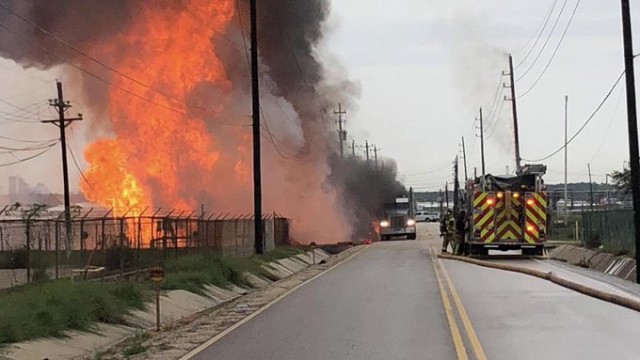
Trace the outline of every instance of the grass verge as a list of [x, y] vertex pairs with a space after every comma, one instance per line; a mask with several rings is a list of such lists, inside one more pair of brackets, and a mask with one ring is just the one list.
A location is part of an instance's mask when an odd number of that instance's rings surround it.
[[250, 273], [274, 280], [278, 280], [263, 268], [264, 263], [293, 256], [304, 252], [298, 248], [282, 247], [273, 250], [261, 255], [245, 258], [223, 257], [217, 253], [211, 252], [192, 254], [169, 260], [165, 265], [165, 279], [162, 286], [163, 290], [170, 290], [181, 289], [196, 293], [203, 294], [205, 285], [213, 285], [226, 287], [230, 284], [242, 286], [250, 286], [244, 273]]
[[90, 330], [95, 323], [99, 322], [116, 324], [123, 322], [123, 317], [133, 309], [143, 309], [146, 299], [143, 285], [135, 283], [122, 283], [72, 282], [65, 280], [27, 285], [18, 290], [0, 298], [0, 345], [28, 340], [43, 337], [62, 337], [65, 330]]

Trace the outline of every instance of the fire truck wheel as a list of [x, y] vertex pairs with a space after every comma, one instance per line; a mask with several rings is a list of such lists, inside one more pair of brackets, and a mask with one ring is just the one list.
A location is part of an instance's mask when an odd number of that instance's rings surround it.
[[472, 255], [488, 255], [488, 249], [481, 245], [470, 245], [469, 248], [469, 254]]
[[542, 256], [543, 254], [543, 246], [537, 246], [537, 247], [532, 249], [528, 248], [526, 249], [522, 249], [522, 251], [523, 255], [534, 256]]

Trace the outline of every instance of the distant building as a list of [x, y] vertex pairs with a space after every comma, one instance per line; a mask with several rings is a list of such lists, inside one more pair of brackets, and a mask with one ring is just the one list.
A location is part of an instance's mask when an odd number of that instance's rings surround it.
[[[35, 203], [53, 205], [58, 205], [63, 203], [63, 194], [54, 194], [47, 186], [42, 183], [39, 183], [33, 186], [28, 183], [20, 176], [9, 176], [8, 181], [9, 182], [8, 193], [3, 195], [0, 190], [0, 210], [4, 204], [5, 205], [13, 204], [17, 202], [25, 204], [31, 204]], [[70, 193], [71, 203], [79, 203], [87, 201], [82, 194], [78, 193]]]

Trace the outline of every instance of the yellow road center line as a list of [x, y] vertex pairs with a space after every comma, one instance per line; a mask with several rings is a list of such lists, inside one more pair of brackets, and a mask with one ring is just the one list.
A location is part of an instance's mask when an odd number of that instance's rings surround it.
[[456, 307], [461, 319], [466, 332], [469, 338], [470, 343], [477, 360], [487, 360], [487, 358], [466, 311], [449, 275], [443, 262], [439, 259], [437, 259], [450, 291]]
[[436, 258], [434, 255], [434, 250], [430, 248], [429, 252], [431, 256], [433, 266], [442, 299], [445, 312], [449, 326], [458, 360], [468, 360], [468, 358], [461, 334], [454, 316], [453, 310], [443, 282], [440, 276], [436, 263]]

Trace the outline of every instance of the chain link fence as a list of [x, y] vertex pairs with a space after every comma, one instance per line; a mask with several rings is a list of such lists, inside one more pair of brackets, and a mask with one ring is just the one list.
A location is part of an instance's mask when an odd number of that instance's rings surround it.
[[[0, 217], [0, 289], [22, 284], [39, 279], [68, 277], [77, 274], [88, 277], [90, 272], [95, 272], [95, 276], [118, 274], [122, 275], [128, 271], [162, 264], [165, 259], [205, 249], [218, 252], [224, 256], [249, 256], [254, 254], [254, 222], [251, 216], [232, 216], [228, 214], [216, 214], [206, 217], [184, 212], [171, 211], [149, 214], [114, 216], [112, 211], [106, 211], [99, 215], [92, 209], [81, 214], [75, 214], [70, 223], [70, 231], [67, 237], [65, 220], [57, 216], [40, 216], [29, 218], [14, 216]], [[263, 217], [264, 235], [264, 249], [268, 251], [276, 247], [289, 244], [289, 219], [274, 214]]]
[[629, 209], [617, 209], [609, 210], [586, 212], [582, 213], [582, 219], [584, 239], [585, 245], [589, 247], [597, 247], [601, 246], [606, 250], [610, 252], [620, 254], [624, 253], [631, 254], [635, 254], [633, 215], [633, 210]]

